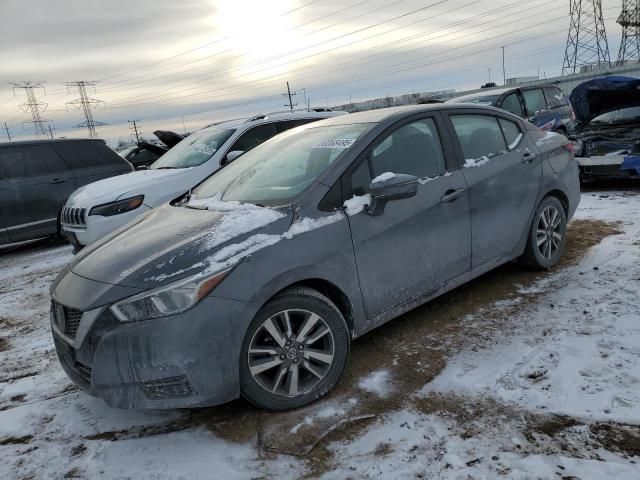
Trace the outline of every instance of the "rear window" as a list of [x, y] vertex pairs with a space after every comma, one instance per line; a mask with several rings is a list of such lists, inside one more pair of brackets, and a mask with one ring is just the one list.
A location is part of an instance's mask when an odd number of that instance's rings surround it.
[[131, 168], [128, 162], [111, 149], [102, 141], [71, 141], [67, 142], [56, 142], [51, 145], [57, 152], [68, 166], [73, 169], [77, 169], [100, 166], [115, 166], [130, 170]]
[[564, 106], [568, 104], [566, 97], [562, 91], [557, 88], [549, 87], [544, 88], [544, 92], [549, 108], [554, 108]]

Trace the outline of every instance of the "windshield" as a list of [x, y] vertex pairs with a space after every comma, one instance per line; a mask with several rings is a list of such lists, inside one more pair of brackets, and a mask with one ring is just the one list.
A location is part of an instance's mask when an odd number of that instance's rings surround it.
[[462, 97], [457, 99], [453, 99], [452, 102], [457, 103], [469, 103], [474, 104], [485, 105], [489, 106], [494, 104], [498, 99], [501, 95], [480, 95], [482, 96], [466, 97]]
[[632, 107], [607, 113], [599, 116], [592, 120], [592, 123], [611, 123], [624, 122], [636, 120], [640, 119], [640, 107]]
[[330, 165], [354, 144], [356, 140], [375, 124], [350, 124], [348, 125], [313, 126], [303, 126], [277, 136], [250, 151], [209, 178], [196, 189], [192, 198], [202, 199], [216, 196], [224, 201], [235, 201], [273, 206], [284, 204], [301, 193], [317, 179]]
[[236, 130], [228, 129], [223, 130], [214, 128], [208, 128], [195, 133], [182, 140], [154, 163], [149, 167], [152, 169], [175, 169], [199, 166], [209, 160], [217, 151], [229, 138]]

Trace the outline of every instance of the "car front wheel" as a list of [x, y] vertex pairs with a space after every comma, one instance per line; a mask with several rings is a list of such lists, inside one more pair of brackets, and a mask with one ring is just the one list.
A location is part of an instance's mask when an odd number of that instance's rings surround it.
[[536, 269], [549, 269], [558, 264], [564, 252], [566, 240], [566, 231], [567, 223], [565, 211], [560, 201], [556, 197], [550, 196], [544, 198], [536, 210], [531, 227], [527, 244], [522, 260], [526, 266]]
[[243, 342], [240, 365], [240, 377], [242, 394], [250, 401], [260, 407], [272, 410], [285, 410], [303, 406], [324, 396], [335, 386], [345, 367], [349, 352], [349, 332], [344, 319], [337, 307], [326, 297], [313, 289], [302, 287], [288, 289], [277, 295], [262, 308], [251, 323]]

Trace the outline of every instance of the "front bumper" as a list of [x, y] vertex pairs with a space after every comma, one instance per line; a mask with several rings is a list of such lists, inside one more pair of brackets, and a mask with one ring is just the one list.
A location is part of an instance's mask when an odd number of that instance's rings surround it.
[[54, 302], [51, 317], [51, 323], [55, 345], [63, 369], [76, 385], [89, 394], [104, 399], [109, 406], [120, 408], [149, 408], [156, 409], [207, 406], [223, 403], [239, 397], [239, 360], [241, 345], [247, 326], [258, 307], [249, 303], [212, 297], [207, 297], [192, 309], [179, 315], [123, 325], [105, 307], [83, 312], [76, 330], [72, 335], [59, 325], [54, 306], [61, 308], [62, 303]]
[[87, 215], [85, 224], [80, 226], [61, 223], [63, 232], [71, 242], [76, 250], [79, 250], [82, 246], [86, 246], [102, 238], [108, 234], [128, 223], [143, 213], [152, 209], [143, 204], [135, 210], [121, 214], [107, 217], [98, 215]]

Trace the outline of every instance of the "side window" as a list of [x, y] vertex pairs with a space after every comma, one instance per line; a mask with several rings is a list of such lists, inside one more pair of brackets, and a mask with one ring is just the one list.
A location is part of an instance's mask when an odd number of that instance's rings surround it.
[[567, 105], [566, 97], [563, 92], [559, 89], [554, 87], [547, 87], [543, 89], [549, 108], [555, 108], [565, 106]]
[[55, 142], [53, 145], [54, 150], [63, 158], [65, 163], [72, 169], [76, 170], [82, 168], [113, 165], [127, 167], [127, 163], [117, 153], [112, 150], [102, 141], [77, 141], [73, 140], [64, 142]]
[[66, 166], [50, 148], [48, 145], [33, 145], [35, 146], [11, 147], [0, 149], [0, 178], [21, 178], [52, 174], [69, 171]]
[[517, 93], [511, 93], [505, 97], [500, 108], [521, 117], [525, 117], [520, 100]]
[[260, 125], [250, 129], [240, 136], [231, 148], [230, 151], [242, 151], [246, 152], [254, 148], [260, 144], [274, 136], [278, 133], [274, 123]]
[[505, 139], [507, 144], [508, 150], [513, 150], [519, 144], [523, 137], [522, 133], [519, 126], [514, 122], [505, 119], [499, 118], [499, 122], [504, 134]]
[[463, 151], [465, 162], [482, 159], [486, 157], [491, 158], [501, 154], [505, 153], [507, 148], [501, 128], [496, 117], [485, 115], [451, 115], [451, 120]]
[[369, 156], [368, 160], [363, 162], [351, 175], [351, 185], [354, 195], [362, 195], [367, 192], [372, 178], [386, 172], [414, 175], [419, 178], [432, 177], [446, 172], [443, 152], [436, 126], [432, 119], [424, 119], [402, 126], [380, 141]]
[[279, 122], [276, 124], [278, 132], [283, 132], [296, 127], [315, 121], [314, 119], [299, 119], [297, 120], [291, 120]]
[[530, 90], [523, 90], [522, 92], [525, 102], [527, 110], [529, 116], [532, 116], [542, 111], [547, 110], [547, 106], [545, 98], [541, 89], [534, 89]]

